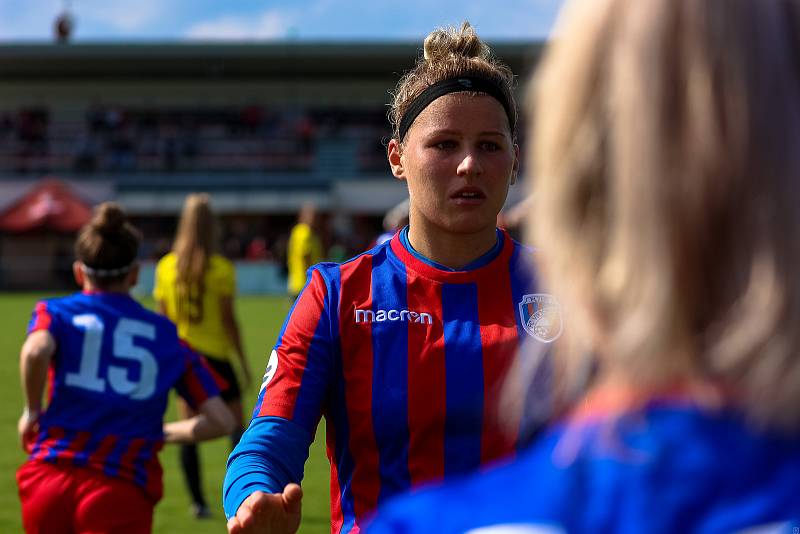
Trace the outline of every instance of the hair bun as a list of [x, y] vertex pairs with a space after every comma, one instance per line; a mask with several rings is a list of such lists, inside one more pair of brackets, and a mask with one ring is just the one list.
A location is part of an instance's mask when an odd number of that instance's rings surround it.
[[452, 56], [468, 58], [489, 58], [489, 49], [477, 35], [471, 25], [465, 21], [459, 30], [453, 27], [445, 28], [440, 28], [434, 31], [425, 38], [424, 45], [424, 60], [429, 61], [439, 61]]
[[93, 218], [90, 224], [97, 232], [105, 236], [117, 234], [122, 230], [127, 220], [127, 215], [119, 204], [115, 202], [104, 202], [97, 207]]

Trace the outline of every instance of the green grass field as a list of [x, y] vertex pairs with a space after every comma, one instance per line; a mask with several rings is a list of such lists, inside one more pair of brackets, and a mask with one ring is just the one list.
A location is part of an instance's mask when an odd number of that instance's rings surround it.
[[[5, 444], [0, 451], [0, 472], [4, 473], [0, 487], [0, 532], [21, 532], [20, 512], [14, 475], [17, 468], [24, 460], [25, 455], [17, 444], [16, 423], [22, 408], [22, 394], [19, 384], [18, 357], [31, 311], [36, 301], [45, 296], [32, 294], [0, 294], [0, 353], [6, 355], [0, 364], [0, 441]], [[201, 444], [204, 484], [207, 498], [214, 514], [213, 519], [197, 520], [189, 515], [189, 498], [178, 467], [177, 448], [168, 446], [160, 453], [164, 470], [165, 496], [155, 509], [154, 533], [187, 533], [196, 534], [225, 532], [225, 521], [220, 502], [221, 488], [229, 446], [227, 439]], [[237, 302], [237, 312], [243, 334], [246, 351], [255, 377], [260, 376], [289, 305], [285, 298], [265, 297], [240, 297]], [[309, 533], [321, 533], [329, 531], [329, 469], [324, 449], [324, 423], [318, 430], [306, 467], [304, 480], [303, 521], [300, 532]], [[243, 395], [246, 419], [252, 407], [260, 384], [254, 383]], [[172, 404], [167, 415], [168, 420], [176, 418]], [[145, 305], [152, 306], [152, 301], [145, 301]]]

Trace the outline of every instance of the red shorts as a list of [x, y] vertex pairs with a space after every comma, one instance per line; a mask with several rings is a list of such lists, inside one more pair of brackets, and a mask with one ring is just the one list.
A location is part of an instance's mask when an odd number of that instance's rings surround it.
[[41, 462], [27, 462], [17, 470], [17, 480], [22, 510], [23, 527], [28, 534], [107, 533], [141, 534], [151, 532], [154, 504], [139, 487], [129, 482], [113, 478], [86, 468], [53, 465]]

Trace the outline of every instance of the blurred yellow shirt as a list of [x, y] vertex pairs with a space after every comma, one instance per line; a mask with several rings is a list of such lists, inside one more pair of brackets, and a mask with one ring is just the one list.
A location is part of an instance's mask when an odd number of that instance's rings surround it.
[[298, 223], [292, 230], [289, 238], [287, 255], [288, 273], [288, 290], [291, 295], [297, 295], [305, 286], [307, 269], [322, 260], [322, 247], [319, 239], [308, 224]]
[[168, 318], [176, 324], [179, 337], [187, 342], [196, 350], [208, 356], [228, 361], [233, 350], [233, 345], [223, 326], [220, 301], [221, 297], [234, 295], [236, 283], [234, 266], [228, 259], [216, 254], [210, 257], [204, 280], [204, 290], [201, 298], [196, 288], [191, 288], [188, 293], [178, 290], [177, 277], [177, 256], [173, 253], [169, 253], [160, 260], [156, 267], [153, 295], [156, 300], [164, 303]]

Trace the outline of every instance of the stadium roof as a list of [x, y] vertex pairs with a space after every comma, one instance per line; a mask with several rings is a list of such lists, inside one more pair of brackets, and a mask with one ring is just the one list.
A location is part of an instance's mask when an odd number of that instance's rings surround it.
[[[281, 42], [252, 44], [113, 43], [73, 44], [0, 44], [0, 81], [46, 79], [108, 78], [113, 79], [141, 78], [178, 79], [194, 78], [207, 79], [248, 79], [357, 78], [394, 77], [412, 66], [421, 49], [418, 43], [354, 42]], [[543, 41], [491, 43], [493, 51], [519, 75], [524, 76], [534, 64], [541, 52]]]

